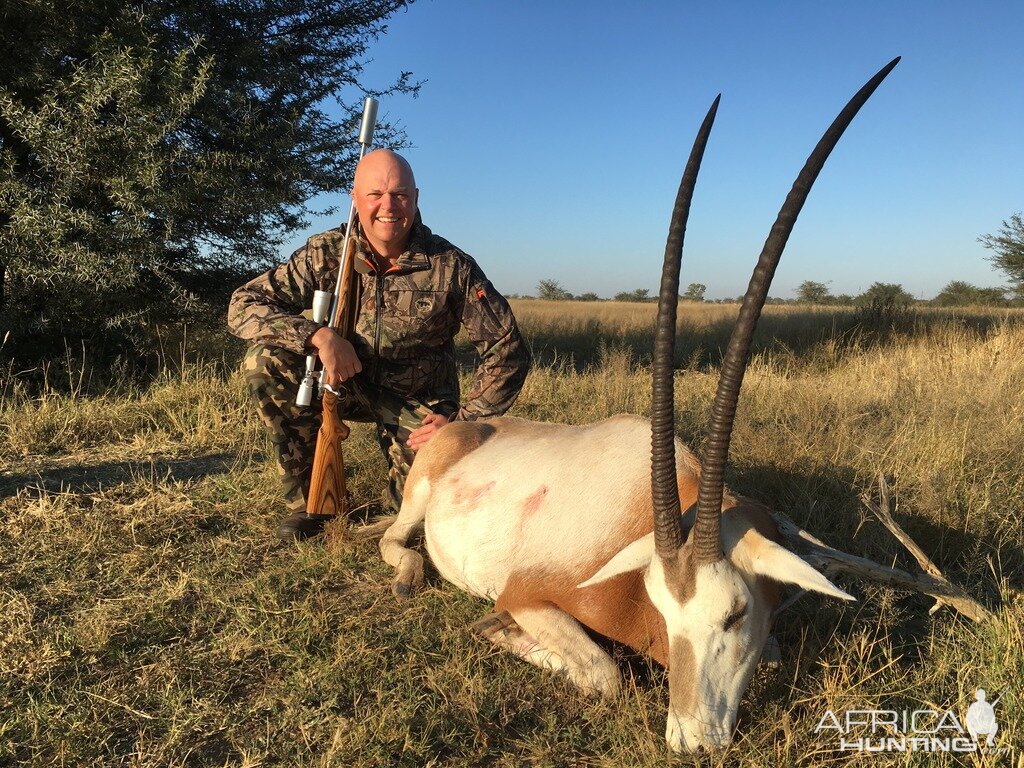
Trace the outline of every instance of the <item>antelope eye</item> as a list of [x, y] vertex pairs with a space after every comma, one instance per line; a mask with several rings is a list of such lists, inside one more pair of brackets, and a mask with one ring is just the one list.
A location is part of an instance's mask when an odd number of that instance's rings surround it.
[[723, 630], [728, 631], [738, 624], [745, 616], [747, 605], [741, 605], [740, 607], [728, 616], [726, 618], [723, 624]]

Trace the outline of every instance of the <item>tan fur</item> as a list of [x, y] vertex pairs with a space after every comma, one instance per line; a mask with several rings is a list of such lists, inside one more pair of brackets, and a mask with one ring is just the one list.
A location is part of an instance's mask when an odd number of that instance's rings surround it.
[[677, 637], [672, 647], [669, 674], [670, 703], [678, 711], [692, 712], [696, 709], [697, 699], [697, 682], [695, 678], [696, 665], [695, 656], [692, 643], [687, 639]]
[[689, 601], [695, 593], [696, 584], [695, 573], [695, 566], [693, 560], [693, 552], [691, 548], [685, 548], [676, 552], [676, 557], [669, 559], [662, 559], [662, 566], [665, 570], [667, 587], [675, 600], [681, 605]]
[[496, 428], [485, 420], [475, 422], [453, 422], [449, 424], [435, 436], [429, 445], [431, 450], [421, 452], [413, 464], [409, 479], [410, 483], [417, 477], [425, 477], [432, 485], [446, 473], [454, 464], [480, 446], [496, 433]]
[[[738, 496], [727, 496], [725, 500], [729, 506], [723, 513], [723, 520], [739, 520], [746, 528], [740, 540], [747, 548], [751, 558], [756, 558], [761, 549], [767, 546], [765, 539], [777, 543], [782, 543], [782, 536], [772, 518], [769, 510], [761, 504], [746, 497]], [[774, 610], [781, 602], [783, 592], [781, 584], [767, 578], [758, 578], [754, 588], [758, 589], [770, 609]]]
[[[645, 478], [635, 487], [629, 507], [617, 518], [621, 523], [607, 550], [596, 551], [588, 562], [582, 563], [571, 573], [547, 568], [525, 569], [512, 573], [497, 602], [496, 609], [512, 612], [524, 606], [548, 603], [570, 614], [591, 630], [648, 655], [665, 668], [669, 666], [668, 642], [664, 620], [648, 598], [641, 571], [627, 573], [583, 589], [578, 589], [577, 585], [596, 572], [625, 545], [650, 533], [653, 528], [650, 482]], [[677, 476], [682, 507], [687, 507], [696, 501], [699, 463], [687, 461], [693, 456], [687, 452], [684, 468]], [[679, 575], [680, 591], [692, 590], [693, 578]], [[680, 599], [688, 599], [688, 595], [679, 594]]]
[[649, 655], [662, 666], [668, 666], [668, 642], [664, 620], [649, 600], [639, 571], [621, 575], [585, 589], [577, 589], [573, 580], [560, 573], [540, 569], [518, 571], [513, 573], [496, 603], [496, 610], [513, 613], [524, 608], [545, 605], [552, 605], [571, 615], [588, 628], [606, 637]]
[[780, 544], [784, 540], [771, 516], [770, 510], [762, 504], [747, 497], [726, 495], [723, 509], [727, 510], [722, 514], [741, 514], [752, 526], [758, 532], [764, 537]]
[[425, 477], [433, 484], [446, 473], [457, 462], [495, 436], [501, 436], [534, 433], [534, 427], [548, 425], [540, 425], [527, 421], [510, 417], [498, 417], [469, 422], [457, 421], [447, 424], [418, 455], [411, 472], [415, 472], [417, 477]]

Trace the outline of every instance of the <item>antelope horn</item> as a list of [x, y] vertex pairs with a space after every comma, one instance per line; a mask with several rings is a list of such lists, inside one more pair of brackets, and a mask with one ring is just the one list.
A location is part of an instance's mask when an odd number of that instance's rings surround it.
[[672, 215], [665, 253], [660, 290], [653, 356], [652, 421], [652, 495], [656, 552], [663, 559], [675, 557], [684, 540], [681, 522], [676, 470], [675, 451], [673, 365], [680, 267], [687, 219], [700, 165], [720, 100], [720, 93], [711, 106], [696, 137], [680, 183]]
[[737, 402], [747, 362], [751, 339], [782, 252], [812, 185], [832, 150], [856, 114], [882, 81], [899, 61], [899, 56], [884, 67], [856, 93], [825, 133], [809, 157], [789, 193], [767, 238], [742, 303], [738, 319], [731, 336], [723, 362], [719, 383], [713, 405], [699, 486], [696, 519], [693, 532], [696, 559], [698, 563], [718, 562], [723, 556], [720, 535], [720, 521], [723, 490], [724, 473]]

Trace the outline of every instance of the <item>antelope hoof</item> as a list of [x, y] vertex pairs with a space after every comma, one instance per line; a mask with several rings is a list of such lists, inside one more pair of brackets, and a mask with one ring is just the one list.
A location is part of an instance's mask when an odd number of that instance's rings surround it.
[[490, 613], [473, 623], [470, 627], [471, 632], [492, 642], [496, 642], [499, 637], [505, 637], [514, 632], [522, 632], [521, 628], [507, 611]]
[[409, 599], [423, 585], [423, 560], [417, 553], [411, 553], [402, 558], [398, 566], [396, 575], [392, 584], [392, 591], [396, 598], [403, 600]]
[[622, 692], [622, 676], [616, 664], [613, 662], [609, 665], [595, 663], [595, 672], [590, 675], [591, 694], [603, 698], [614, 699], [620, 696]]
[[393, 582], [392, 589], [393, 593], [398, 599], [403, 600], [411, 598], [415, 591], [416, 587], [412, 584], [406, 583], [397, 579]]

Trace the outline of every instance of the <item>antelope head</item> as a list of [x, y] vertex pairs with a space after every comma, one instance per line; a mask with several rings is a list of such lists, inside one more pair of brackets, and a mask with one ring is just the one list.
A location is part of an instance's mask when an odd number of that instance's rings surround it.
[[853, 599], [791, 551], [778, 544], [773, 526], [751, 522], [768, 516], [723, 494], [723, 478], [732, 426], [753, 332], [781, 254], [800, 210], [826, 158], [860, 107], [896, 64], [898, 57], [873, 77], [849, 102], [816, 146], [794, 184], [767, 239], [747, 291], [724, 358], [704, 452], [693, 526], [687, 533], [680, 507], [674, 443], [673, 364], [680, 263], [687, 216], [699, 166], [719, 101], [714, 102], [698, 134], [678, 191], [667, 243], [660, 293], [653, 365], [652, 430], [652, 486], [654, 533], [617, 554], [587, 585], [645, 565], [644, 582], [651, 601], [664, 618], [668, 641], [670, 702], [665, 738], [676, 752], [720, 748], [731, 742], [738, 706], [763, 649], [779, 594], [773, 583], [787, 583], [841, 599]]

